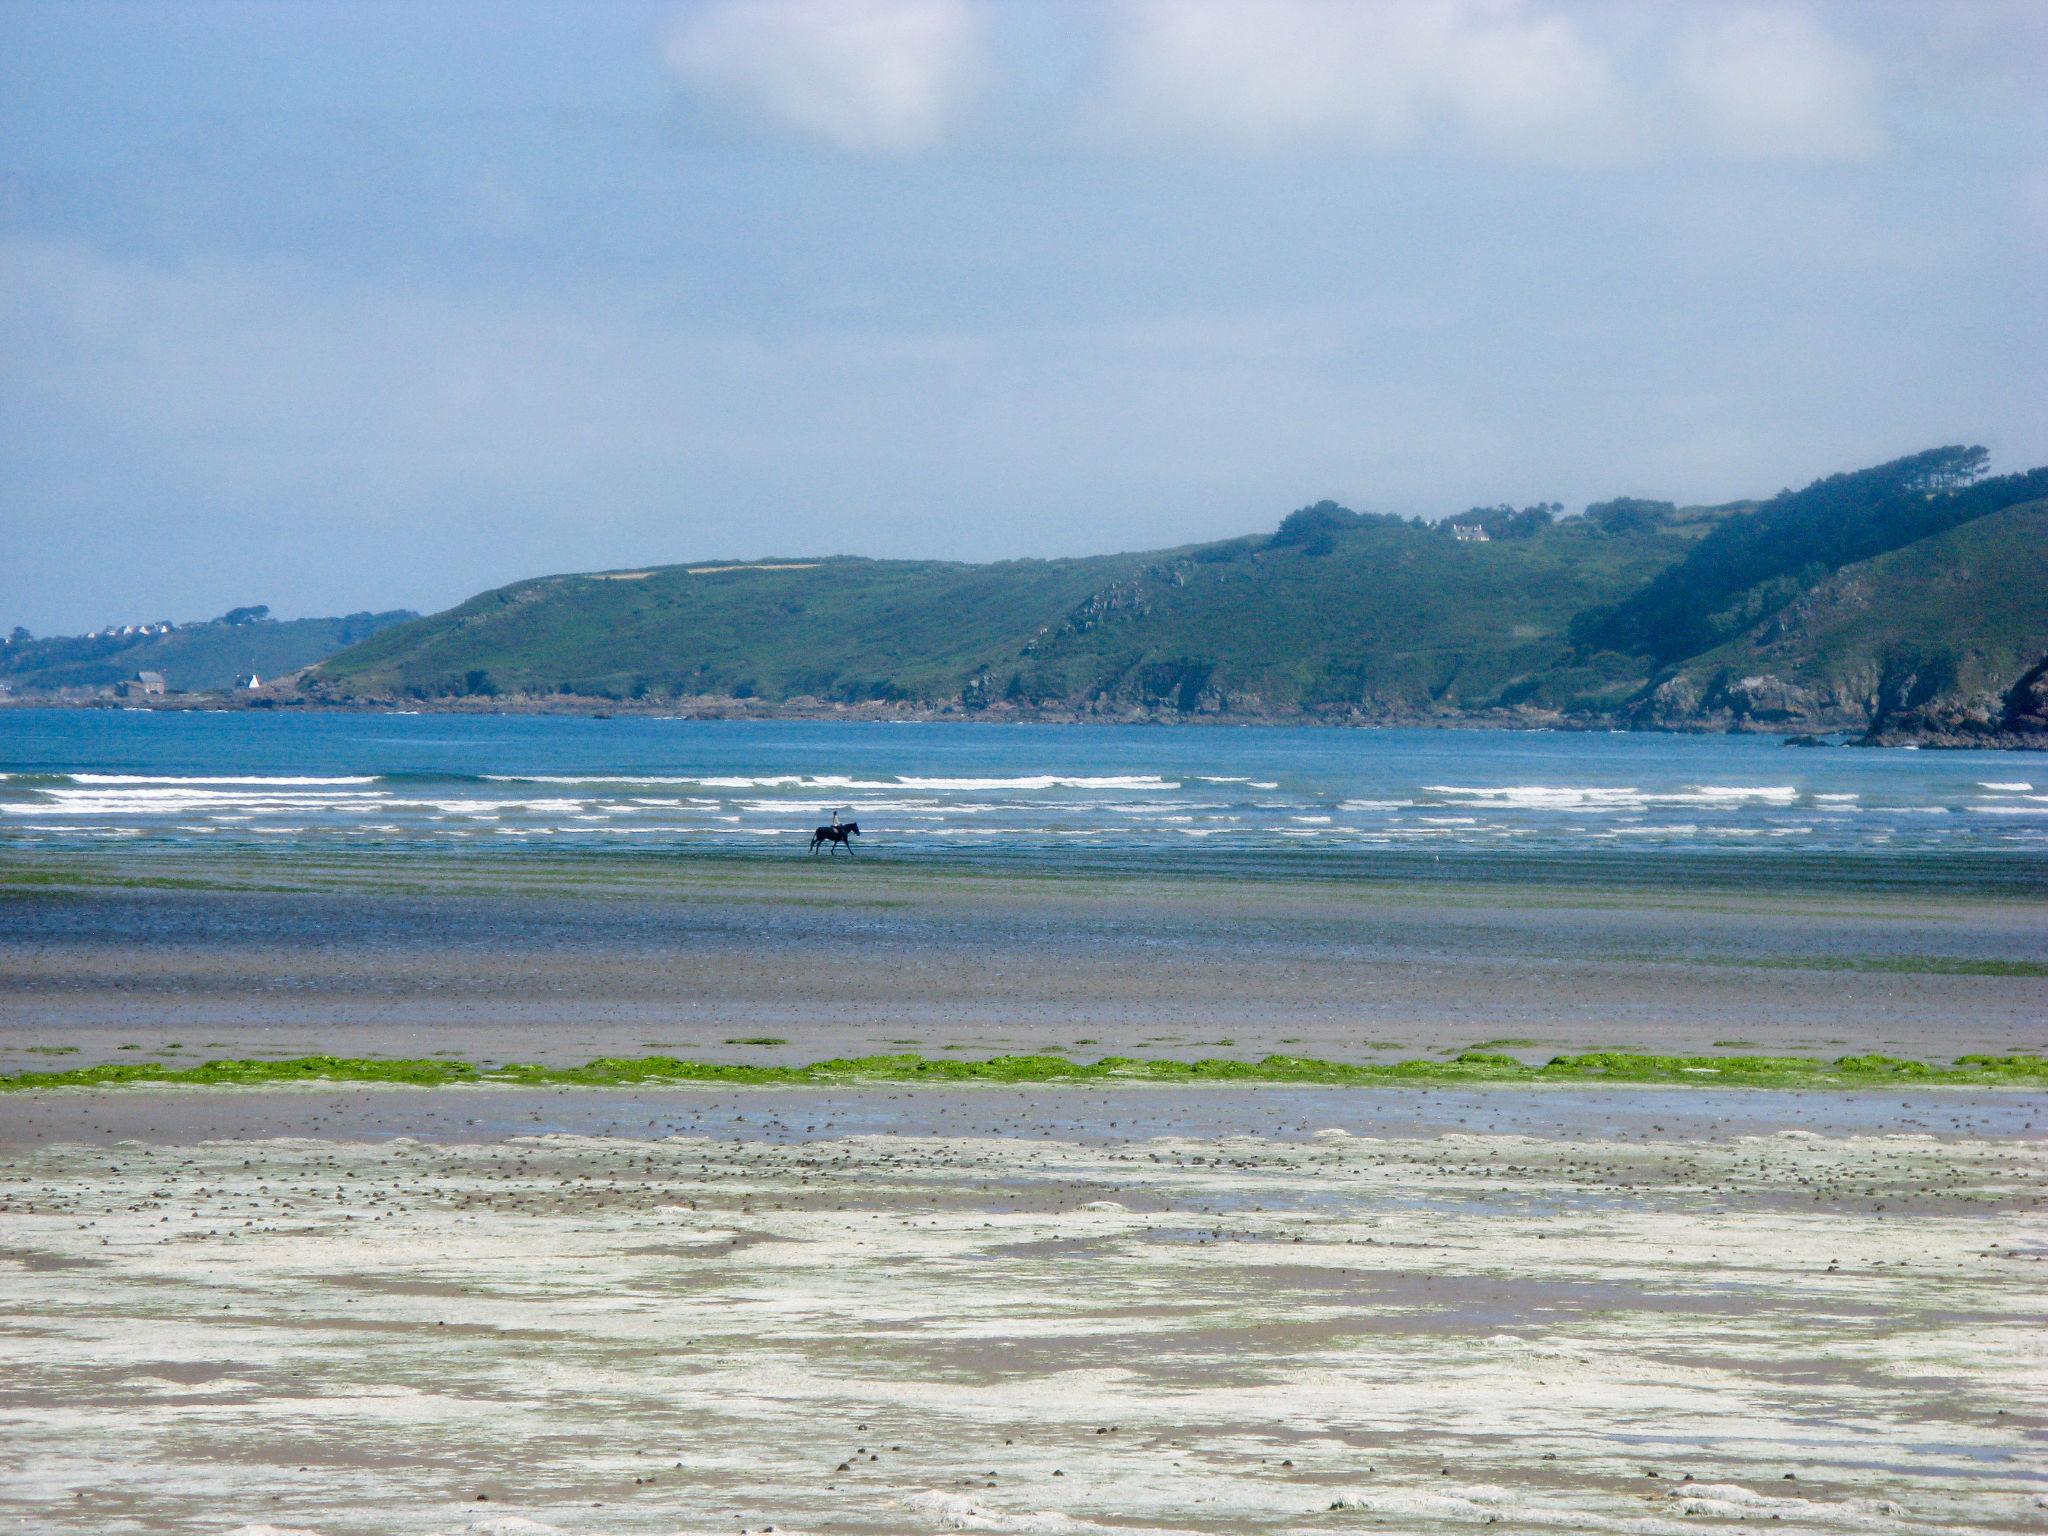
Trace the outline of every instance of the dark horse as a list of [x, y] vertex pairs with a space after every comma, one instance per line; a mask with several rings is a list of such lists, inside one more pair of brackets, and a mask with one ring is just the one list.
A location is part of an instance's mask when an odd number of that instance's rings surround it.
[[814, 855], [822, 843], [835, 845], [830, 851], [836, 853], [838, 846], [844, 846], [851, 856], [854, 850], [850, 838], [860, 833], [858, 822], [848, 822], [838, 825], [816, 827], [808, 850]]

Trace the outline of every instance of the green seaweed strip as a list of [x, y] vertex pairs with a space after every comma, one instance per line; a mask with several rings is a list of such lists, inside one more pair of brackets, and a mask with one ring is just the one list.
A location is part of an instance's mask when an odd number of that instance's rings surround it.
[[1251, 1061], [1212, 1058], [1190, 1061], [1112, 1056], [1084, 1063], [1052, 1055], [1006, 1055], [973, 1062], [906, 1054], [834, 1059], [793, 1066], [731, 1064], [661, 1056], [601, 1058], [573, 1068], [516, 1063], [486, 1070], [463, 1062], [316, 1056], [273, 1061], [227, 1059], [190, 1067], [151, 1063], [125, 1063], [0, 1075], [0, 1091], [155, 1084], [250, 1086], [324, 1082], [416, 1085], [495, 1084], [534, 1086], [604, 1086], [675, 1083], [793, 1086], [926, 1083], [943, 1084], [1189, 1083], [1296, 1084], [1372, 1087], [1410, 1084], [1523, 1085], [1586, 1083], [1844, 1089], [1896, 1086], [2048, 1087], [2048, 1057], [2031, 1054], [1962, 1056], [1949, 1067], [1882, 1055], [1848, 1055], [1831, 1061], [1778, 1056], [1672, 1056], [1614, 1052], [1562, 1055], [1537, 1065], [1495, 1052], [1471, 1051], [1446, 1061], [1357, 1064], [1278, 1054]]

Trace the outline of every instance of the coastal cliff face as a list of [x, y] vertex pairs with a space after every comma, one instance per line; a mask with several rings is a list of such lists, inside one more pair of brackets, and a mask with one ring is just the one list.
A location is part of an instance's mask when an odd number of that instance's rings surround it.
[[1625, 499], [1559, 520], [1549, 507], [1478, 509], [1444, 526], [1354, 513], [1326, 502], [1300, 509], [1273, 534], [1153, 553], [988, 565], [847, 559], [759, 561], [544, 578], [483, 594], [446, 613], [393, 627], [319, 665], [300, 688], [302, 703], [476, 709], [641, 709], [727, 715], [1487, 725], [1833, 734], [1974, 744], [2048, 745], [2039, 695], [2048, 624], [2048, 469], [1984, 480], [1981, 449], [1934, 450], [1754, 503], [1698, 509]]
[[1997, 700], [1936, 701], [1928, 706], [1880, 717], [1869, 733], [1873, 745], [1918, 744], [1959, 747], [2031, 748], [2048, 751], [2048, 657], [2043, 658]]
[[1657, 686], [1643, 709], [1627, 718], [1630, 725], [1647, 729], [1726, 731], [1754, 730], [1806, 734], [1854, 733], [1878, 744], [1918, 743], [1951, 746], [2048, 747], [2048, 657], [2005, 693], [1942, 691], [1913, 703], [1925, 679], [1914, 671], [1873, 688], [1850, 682], [1844, 690], [1805, 687], [1772, 675], [1716, 678], [1704, 688], [1690, 678], [1675, 678]]
[[2048, 656], [2048, 503], [2035, 502], [1998, 512], [1833, 573], [1745, 634], [1688, 662], [1651, 687], [1631, 722], [1650, 727], [1868, 733], [1881, 740], [2010, 745], [2043, 741], [2041, 665]]

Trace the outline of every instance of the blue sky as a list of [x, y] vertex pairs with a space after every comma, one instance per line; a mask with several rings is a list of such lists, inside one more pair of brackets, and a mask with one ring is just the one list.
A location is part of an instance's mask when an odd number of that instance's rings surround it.
[[1315, 498], [1432, 517], [1482, 502], [1753, 495], [1944, 441], [1984, 441], [2005, 469], [2048, 460], [2048, 6], [1988, 0], [1909, 4], [1254, 0], [707, 0], [686, 4], [11, 4], [0, 15], [0, 620], [48, 633], [267, 602], [282, 615], [447, 603], [521, 575], [709, 557], [825, 553], [987, 558], [1147, 547], [1248, 532]]

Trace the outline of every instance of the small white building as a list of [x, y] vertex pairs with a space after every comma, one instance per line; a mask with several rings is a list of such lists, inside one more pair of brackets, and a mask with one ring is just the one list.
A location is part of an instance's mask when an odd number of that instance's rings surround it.
[[1490, 535], [1482, 525], [1461, 523], [1451, 525], [1454, 539], [1459, 542], [1490, 542]]

